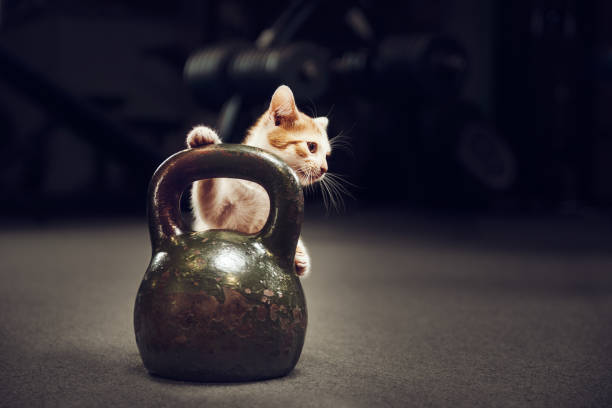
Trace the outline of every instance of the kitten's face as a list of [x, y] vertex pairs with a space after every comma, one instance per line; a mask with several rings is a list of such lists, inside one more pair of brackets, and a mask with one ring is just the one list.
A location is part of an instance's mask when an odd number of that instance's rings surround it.
[[267, 149], [278, 155], [295, 170], [303, 186], [309, 185], [322, 179], [328, 169], [327, 158], [330, 154], [331, 150], [326, 131], [328, 119], [324, 117], [312, 118], [298, 111], [291, 91], [287, 86], [282, 86], [277, 89], [272, 98], [269, 108], [250, 131], [247, 143]]
[[291, 123], [276, 125], [268, 131], [267, 138], [273, 152], [278, 155], [295, 170], [302, 184], [307, 185], [320, 180], [328, 170], [327, 157], [330, 153], [330, 147], [326, 132], [327, 118], [311, 118], [299, 111], [298, 119]]

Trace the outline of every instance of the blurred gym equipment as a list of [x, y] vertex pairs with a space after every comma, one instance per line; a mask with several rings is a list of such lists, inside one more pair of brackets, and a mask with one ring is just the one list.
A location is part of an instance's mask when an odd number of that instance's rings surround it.
[[[91, 0], [51, 5], [51, 1], [1, 3], [2, 38], [19, 37], [22, 49], [44, 57], [26, 58], [15, 48], [0, 44], [1, 54], [11, 60], [1, 68], [0, 87], [18, 93], [43, 112], [35, 127], [27, 130], [15, 117], [10, 98], [0, 99], [7, 154], [0, 183], [6, 192], [2, 204], [20, 210], [32, 195], [50, 198], [39, 178], [49, 173], [50, 163], [68, 161], [63, 152], [29, 152], [27, 140], [36, 140], [43, 150], [55, 146], [45, 136], [68, 129], [93, 151], [97, 165], [88, 180], [90, 194], [105, 181], [110, 161], [123, 167], [114, 179], [127, 180], [116, 193], [137, 195], [145, 176], [161, 156], [160, 146], [178, 151], [188, 128], [198, 123], [215, 124], [224, 141], [239, 142], [250, 124], [261, 113], [274, 87], [283, 82], [293, 87], [300, 107], [308, 114], [331, 114], [330, 137], [341, 131], [353, 150], [353, 156], [337, 150], [331, 159], [333, 168], [363, 188], [355, 192], [361, 202], [430, 206], [496, 208], [502, 202], [515, 209], [579, 208], [582, 203], [603, 204], [612, 202], [609, 174], [610, 132], [606, 114], [610, 99], [608, 38], [602, 28], [608, 5], [555, 1], [545, 4], [536, 1], [490, 6], [486, 15], [456, 17], [429, 4], [404, 4], [389, 9], [390, 2], [342, 1], [331, 4], [295, 0], [279, 10], [278, 5], [235, 2], [180, 2], [150, 5], [113, 3], [112, 11], [96, 20], [107, 34], [125, 30], [119, 37], [131, 42], [130, 35], [139, 32], [120, 24], [134, 17], [144, 20], [150, 16], [155, 33], [162, 22], [177, 31], [192, 23], [191, 29], [142, 45], [140, 38], [124, 50], [122, 57], [137, 55], [131, 66], [148, 61], [134, 78], [115, 79], [122, 66], [97, 83], [104, 92], [78, 93], [83, 84], [97, 81], [104, 69], [66, 85], [61, 81], [87, 71], [67, 56], [98, 49], [101, 30], [93, 29], [87, 39], [71, 41], [89, 28], [91, 15], [108, 7], [107, 3]], [[57, 44], [68, 44], [65, 49], [39, 47], [27, 38], [38, 38], [58, 31]], [[86, 193], [84, 183], [70, 186], [71, 195], [56, 197], [59, 204], [77, 203]], [[476, 41], [469, 25], [478, 20], [491, 22], [486, 32], [492, 41]], [[130, 97], [128, 87], [140, 81], [134, 105], [142, 107], [136, 119], [125, 106]], [[401, 175], [404, 186], [381, 198], [386, 188], [380, 181]], [[17, 77], [32, 73], [47, 86], [29, 88]], [[110, 197], [107, 191], [88, 200], [93, 205]], [[24, 27], [38, 26], [34, 35], [19, 34]], [[137, 152], [138, 162], [129, 160], [123, 151]], [[158, 114], [156, 108], [170, 112], [166, 118]], [[449, 2], [458, 10], [470, 7]], [[178, 103], [175, 97], [182, 92], [185, 99]], [[70, 103], [49, 103], [66, 98]], [[104, 61], [114, 55], [107, 49]], [[119, 201], [112, 198], [103, 206]]]

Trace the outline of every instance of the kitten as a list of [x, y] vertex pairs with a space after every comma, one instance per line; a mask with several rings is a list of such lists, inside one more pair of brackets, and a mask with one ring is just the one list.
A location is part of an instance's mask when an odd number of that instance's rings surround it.
[[[328, 169], [327, 158], [332, 150], [326, 132], [328, 121], [326, 117], [311, 118], [298, 110], [292, 92], [289, 87], [282, 85], [274, 92], [268, 109], [249, 130], [243, 144], [261, 148], [280, 156], [297, 174], [303, 187], [323, 179]], [[269, 211], [269, 197], [260, 185], [246, 180], [218, 178], [195, 181], [192, 187], [192, 205], [194, 216], [194, 229], [198, 231], [209, 229], [229, 229], [251, 234], [259, 231], [266, 222]], [[221, 142], [217, 134], [210, 127], [198, 126], [189, 132], [186, 142], [189, 148], [193, 148]], [[310, 272], [310, 257], [300, 237], [296, 249], [295, 264], [298, 275], [303, 276]]]

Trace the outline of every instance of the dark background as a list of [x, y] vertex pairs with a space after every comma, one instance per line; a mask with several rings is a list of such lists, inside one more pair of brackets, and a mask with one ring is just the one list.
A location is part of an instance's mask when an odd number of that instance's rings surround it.
[[[612, 4], [608, 1], [496, 1], [474, 0], [315, 2], [222, 1], [0, 0], [0, 406], [239, 406], [250, 407], [507, 406], [512, 407], [611, 406], [612, 396], [612, 159]], [[329, 136], [343, 135], [329, 162], [330, 170], [346, 178], [345, 208], [325, 210], [320, 191], [308, 193], [302, 235], [311, 255], [313, 272], [302, 283], [308, 303], [308, 327], [304, 349], [294, 372], [282, 379], [242, 384], [189, 384], [147, 375], [134, 339], [133, 304], [151, 254], [145, 214], [147, 182], [162, 159], [183, 148], [186, 132], [199, 123], [217, 128], [225, 141], [236, 142], [265, 108], [274, 89], [282, 82], [292, 86], [302, 112], [330, 116]]]
[[[612, 39], [608, 23], [612, 11], [605, 1], [547, 1], [491, 2], [479, 1], [335, 2], [327, 4], [296, 2], [305, 12], [299, 17], [281, 18], [289, 6], [273, 2], [27, 1], [1, 1], [0, 119], [3, 151], [0, 178], [2, 208], [12, 214], [39, 219], [106, 214], [143, 214], [145, 184], [159, 161], [183, 147], [185, 133], [200, 122], [220, 129], [225, 141], [239, 141], [248, 126], [265, 108], [273, 89], [282, 82], [293, 86], [301, 110], [330, 116], [329, 137], [342, 134], [351, 149], [336, 150], [330, 162], [331, 171], [345, 175], [354, 186], [347, 186], [356, 199], [347, 198], [348, 209], [389, 207], [510, 214], [578, 214], [588, 211], [607, 212], [612, 201], [612, 125], [608, 118], [612, 100], [609, 90], [612, 73], [609, 50]], [[271, 73], [263, 72], [256, 57], [241, 72], [229, 72], [227, 59], [214, 59], [217, 53], [257, 52], [254, 44], [265, 29], [277, 26], [284, 35], [275, 45], [289, 60]], [[209, 51], [208, 61], [223, 61], [204, 80], [185, 68], [187, 58], [199, 52]], [[236, 120], [224, 127], [221, 122], [223, 106], [233, 95], [241, 98]], [[310, 199], [312, 209], [322, 200], [316, 192]], [[298, 59], [286, 49], [298, 47]]]

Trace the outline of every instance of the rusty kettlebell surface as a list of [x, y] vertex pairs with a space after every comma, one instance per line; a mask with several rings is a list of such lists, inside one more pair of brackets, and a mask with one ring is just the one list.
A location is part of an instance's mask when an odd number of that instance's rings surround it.
[[[288, 374], [298, 362], [304, 341], [307, 321], [305, 298], [299, 279], [294, 270], [294, 256], [303, 216], [303, 194], [297, 176], [281, 159], [258, 148], [242, 145], [219, 144], [179, 152], [167, 159], [155, 172], [149, 186], [148, 216], [153, 255], [137, 294], [134, 312], [134, 323], [137, 344], [145, 367], [152, 374], [175, 379], [197, 381], [247, 381], [278, 377]], [[179, 205], [181, 194], [194, 180], [217, 177], [241, 178], [259, 183], [267, 190], [270, 200], [270, 213], [267, 221], [261, 232], [251, 235], [226, 230], [190, 231], [183, 224]]]

